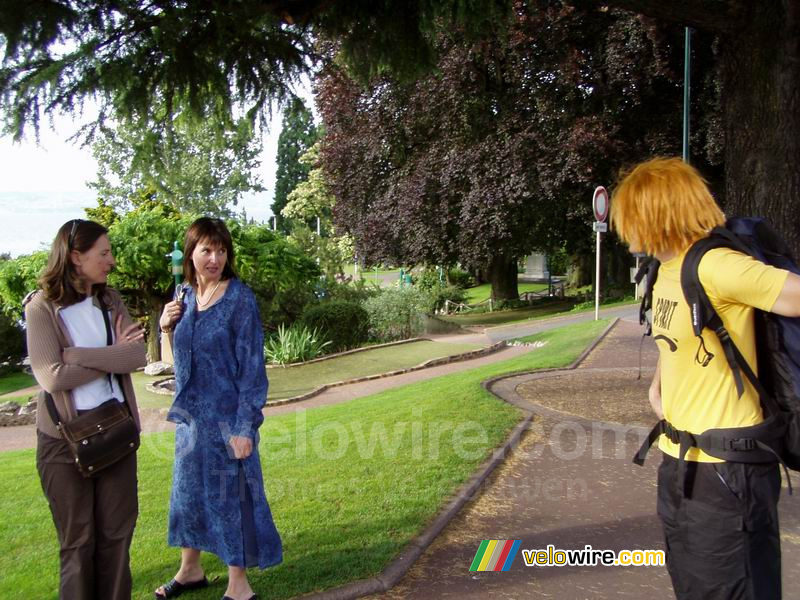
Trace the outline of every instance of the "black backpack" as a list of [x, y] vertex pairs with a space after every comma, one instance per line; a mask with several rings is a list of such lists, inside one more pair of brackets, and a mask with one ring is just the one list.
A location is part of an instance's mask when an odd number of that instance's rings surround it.
[[[756, 309], [755, 322], [756, 348], [759, 376], [755, 374], [731, 339], [699, 280], [697, 267], [706, 252], [715, 248], [730, 248], [753, 257], [767, 264], [799, 274], [799, 269], [782, 238], [762, 218], [732, 218], [722, 227], [714, 227], [709, 236], [695, 242], [686, 254], [681, 271], [681, 285], [692, 316], [692, 324], [695, 335], [700, 336], [705, 327], [716, 334], [722, 345], [740, 397], [744, 390], [743, 376], [748, 378], [759, 394], [765, 420], [758, 425], [736, 428], [710, 429], [699, 435], [677, 430], [663, 419], [656, 425], [634, 458], [635, 463], [641, 465], [651, 445], [663, 433], [680, 446], [681, 464], [689, 447], [698, 447], [711, 456], [734, 462], [760, 463], [779, 461], [785, 467], [800, 471], [800, 318], [786, 317]], [[652, 305], [652, 293], [660, 263], [652, 258], [649, 263], [644, 264], [637, 275], [637, 283], [647, 276], [646, 289], [640, 308], [640, 322], [646, 325], [646, 336], [651, 334], [649, 315]]]

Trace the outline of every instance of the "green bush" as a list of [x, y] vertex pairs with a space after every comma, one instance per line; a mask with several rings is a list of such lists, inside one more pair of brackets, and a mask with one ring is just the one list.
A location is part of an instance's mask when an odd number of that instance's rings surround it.
[[465, 289], [476, 285], [474, 278], [468, 272], [458, 268], [453, 268], [448, 271], [447, 279], [450, 285], [463, 288]]
[[387, 341], [399, 339], [407, 339], [419, 334], [424, 328], [424, 321], [423, 317], [429, 302], [429, 296], [422, 290], [414, 286], [387, 288], [379, 295], [366, 301], [364, 307], [369, 315], [370, 332], [373, 337], [380, 341]]
[[327, 278], [325, 284], [327, 295], [330, 300], [340, 300], [352, 303], [361, 304], [369, 298], [379, 295], [381, 287], [373, 282], [361, 279], [350, 281], [340, 282], [333, 279]]
[[318, 329], [331, 341], [331, 351], [339, 351], [357, 347], [368, 340], [369, 330], [369, 316], [366, 310], [359, 304], [343, 300], [331, 300], [308, 308], [301, 317], [301, 323], [310, 329]]
[[13, 319], [0, 311], [0, 373], [11, 370], [15, 370], [22, 359], [25, 352], [24, 335], [23, 331]]
[[290, 328], [280, 325], [276, 334], [265, 341], [264, 355], [267, 361], [271, 363], [284, 365], [297, 362], [301, 362], [312, 359], [320, 355], [325, 347], [329, 344], [316, 329], [311, 330], [302, 325], [296, 325]]

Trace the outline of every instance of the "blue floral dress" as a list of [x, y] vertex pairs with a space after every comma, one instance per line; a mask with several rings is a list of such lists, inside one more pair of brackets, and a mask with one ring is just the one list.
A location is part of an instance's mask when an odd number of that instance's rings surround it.
[[[214, 553], [229, 566], [265, 568], [282, 562], [281, 541], [273, 521], [265, 493], [258, 450], [258, 429], [263, 420], [262, 409], [265, 403], [268, 384], [263, 358], [263, 334], [254, 293], [236, 278], [230, 280], [223, 298], [204, 311], [197, 311], [194, 290], [189, 289], [185, 297], [185, 312], [175, 327], [173, 340], [175, 364], [176, 395], [166, 419], [177, 424], [175, 456], [169, 518], [168, 542], [171, 546], [193, 548]], [[251, 437], [255, 449], [247, 459], [239, 460], [234, 458], [227, 442], [232, 435]]]

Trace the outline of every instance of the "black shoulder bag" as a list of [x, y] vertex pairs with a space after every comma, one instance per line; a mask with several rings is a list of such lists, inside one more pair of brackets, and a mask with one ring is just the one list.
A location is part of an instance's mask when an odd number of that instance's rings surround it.
[[[113, 397], [94, 409], [88, 410], [65, 424], [58, 416], [52, 396], [45, 391], [45, 403], [50, 416], [67, 443], [74, 458], [76, 467], [84, 477], [91, 478], [139, 448], [140, 442], [139, 431], [126, 400], [122, 402]], [[98, 296], [107, 334], [107, 346], [113, 343], [109, 316], [103, 299]], [[107, 374], [109, 385], [113, 395], [112, 374]]]

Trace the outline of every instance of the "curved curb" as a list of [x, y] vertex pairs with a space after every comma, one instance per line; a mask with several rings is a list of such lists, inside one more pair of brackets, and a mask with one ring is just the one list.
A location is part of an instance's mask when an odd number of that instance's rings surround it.
[[323, 362], [328, 360], [375, 349], [423, 341], [435, 341], [425, 337], [415, 337], [397, 341], [357, 348], [327, 355], [317, 358], [302, 362], [284, 365], [276, 364], [267, 364], [266, 369], [272, 369], [285, 368], [287, 369], [311, 364], [319, 362]]
[[[623, 432], [631, 432], [641, 435], [647, 435], [653, 429], [651, 425], [633, 423], [627, 424], [614, 421], [596, 420], [577, 414], [548, 407], [522, 397], [515, 390], [507, 390], [505, 396], [497, 392], [491, 391], [496, 396], [502, 398], [507, 402], [523, 410], [531, 410], [535, 416], [562, 421], [566, 419], [582, 425], [598, 425], [608, 430]], [[525, 377], [524, 383], [560, 376], [574, 370], [570, 367], [515, 374], [503, 379], [521, 378]], [[637, 367], [593, 367], [581, 369], [581, 373], [628, 373], [637, 371]], [[500, 383], [501, 379], [496, 379], [494, 383]], [[513, 395], [517, 398], [508, 398]], [[647, 371], [652, 372], [654, 368]]]
[[527, 415], [512, 431], [505, 443], [493, 451], [492, 456], [483, 463], [475, 474], [456, 492], [455, 497], [437, 515], [429, 526], [418, 536], [408, 543], [399, 556], [392, 561], [381, 573], [370, 579], [359, 580], [334, 589], [300, 596], [303, 600], [351, 600], [367, 595], [385, 592], [394, 587], [426, 549], [462, 509], [481, 489], [486, 480], [491, 474], [520, 443], [523, 432], [527, 430], [534, 416], [534, 412], [526, 411]]
[[[397, 557], [393, 560], [377, 575], [371, 578], [358, 580], [342, 586], [321, 592], [316, 592], [299, 596], [302, 600], [354, 600], [363, 596], [385, 592], [392, 588], [406, 573], [427, 548], [461, 510], [480, 490], [493, 471], [519, 446], [523, 434], [528, 428], [536, 413], [528, 409], [513, 405], [526, 413], [522, 421], [517, 424], [503, 445], [493, 451], [491, 456], [482, 464], [469, 480], [458, 489], [454, 497], [434, 518], [431, 524], [426, 527], [423, 532], [408, 543]], [[584, 351], [577, 359], [567, 367], [518, 372], [496, 377], [482, 382], [482, 387], [501, 400], [510, 404], [506, 399], [492, 391], [491, 386], [500, 380], [530, 373], [543, 373], [559, 371], [567, 371], [575, 369], [586, 357], [607, 335], [620, 319], [616, 317], [609, 325]]]
[[489, 355], [499, 351], [508, 345], [504, 340], [487, 347], [460, 354], [431, 359], [413, 367], [346, 380], [324, 384], [304, 394], [284, 399], [276, 400], [267, 402], [265, 408], [275, 407], [307, 400], [321, 394], [327, 390], [332, 388], [374, 380], [386, 378], [451, 363], [464, 361]]
[[[265, 408], [275, 407], [307, 400], [320, 394], [331, 388], [390, 377], [446, 364], [468, 360], [489, 355], [499, 351], [508, 345], [504, 340], [489, 346], [464, 353], [431, 359], [420, 364], [407, 368], [324, 384], [304, 394], [274, 401], [267, 401]], [[172, 391], [168, 394], [162, 391], [158, 391], [154, 386], [160, 383], [174, 378], [174, 376], [149, 382], [144, 387], [149, 392], [161, 395], [173, 395]], [[384, 345], [380, 347], [420, 341], [433, 341], [426, 338], [416, 338]], [[368, 348], [355, 350], [342, 353], [337, 356], [376, 348], [380, 346], [375, 346]], [[306, 365], [316, 361], [309, 361], [304, 363], [298, 363], [292, 366]], [[317, 360], [328, 360], [325, 358]]]
[[502, 399], [499, 395], [494, 392], [492, 388], [497, 383], [508, 378], [535, 373], [547, 373], [555, 371], [567, 371], [576, 369], [586, 358], [603, 340], [618, 323], [620, 320], [617, 316], [578, 357], [578, 358], [569, 365], [565, 367], [539, 369], [531, 370], [524, 370], [505, 374], [485, 380], [481, 385], [489, 392]]

